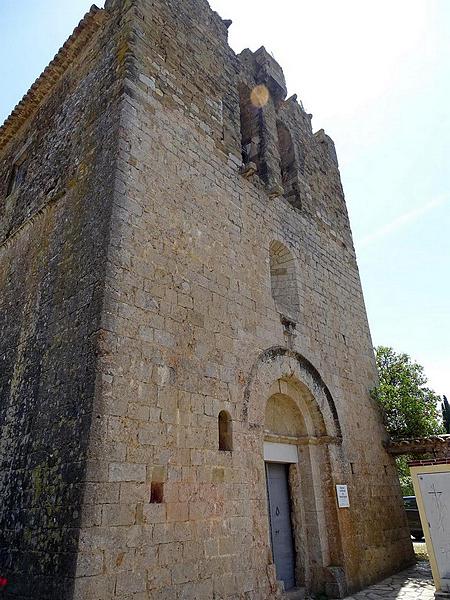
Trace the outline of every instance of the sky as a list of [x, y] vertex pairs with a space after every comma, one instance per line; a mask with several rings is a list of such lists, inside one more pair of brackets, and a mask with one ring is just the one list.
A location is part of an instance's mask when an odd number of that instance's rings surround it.
[[[450, 394], [450, 35], [450, 0], [266, 0], [210, 0], [211, 6], [224, 18], [234, 20], [229, 32], [229, 42], [237, 53], [247, 46], [254, 51], [262, 45], [273, 54], [284, 70], [290, 95], [296, 93], [308, 112], [313, 113], [313, 130], [324, 128], [336, 144], [374, 345], [386, 345], [407, 353], [425, 367], [430, 386], [439, 394]], [[5, 118], [45, 67], [91, 5], [88, 0], [0, 0], [0, 82], [0, 123]]]

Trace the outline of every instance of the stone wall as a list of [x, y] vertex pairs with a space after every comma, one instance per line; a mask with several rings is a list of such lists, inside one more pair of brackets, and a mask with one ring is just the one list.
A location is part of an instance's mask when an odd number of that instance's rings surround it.
[[[2, 475], [2, 574], [10, 576], [9, 597], [142, 600], [279, 598], [281, 593], [270, 550], [263, 452], [264, 440], [280, 440], [298, 445], [299, 468], [290, 470], [298, 584], [340, 596], [397, 569], [413, 559], [394, 463], [381, 445], [386, 435], [368, 390], [376, 383], [376, 369], [334, 144], [324, 132], [312, 133], [311, 119], [294, 96], [287, 100], [283, 72], [264, 49], [235, 56], [227, 44], [227, 24], [201, 0], [108, 0], [101, 29], [62, 76], [39, 109], [13, 137], [2, 156], [1, 225], [5, 243], [0, 247], [2, 302], [9, 316], [2, 330]], [[11, 165], [24, 146], [30, 161], [25, 182], [9, 196]], [[224, 410], [232, 417], [232, 451], [219, 450], [218, 416]], [[348, 483], [352, 507], [338, 511], [333, 488], [338, 483]], [[75, 588], [70, 589], [77, 552]], [[293, 431], [281, 427], [291, 416]], [[274, 255], [289, 257], [275, 265]]]
[[[116, 41], [111, 35], [111, 23], [103, 25], [102, 14], [94, 10], [78, 28], [78, 36], [69, 42], [2, 129], [0, 136], [0, 451], [0, 573], [10, 581], [2, 597], [11, 598], [49, 600], [71, 598], [72, 594], [86, 465], [86, 458], [96, 374], [96, 361], [102, 301], [117, 139], [119, 86], [115, 71], [117, 62]], [[13, 183], [18, 164], [22, 177]]]
[[[329, 436], [329, 447], [311, 448], [311, 482], [323, 479], [323, 494], [310, 501], [321, 546], [310, 550], [312, 562], [307, 573], [300, 563], [306, 550], [300, 547], [298, 571], [310, 589], [353, 590], [413, 560], [394, 464], [381, 445], [385, 436], [380, 417], [368, 394], [377, 374], [333, 142], [322, 132], [313, 135], [310, 118], [294, 98], [285, 102], [277, 64], [268, 64], [264, 75], [271, 95], [259, 118], [263, 118], [256, 176], [242, 165], [238, 87], [260, 84], [256, 63], [267, 58], [265, 51], [234, 56], [226, 43], [227, 25], [202, 1], [168, 2], [143, 0], [126, 5], [132, 26], [118, 169], [120, 185], [115, 196], [103, 322], [105, 353], [101, 356], [102, 393], [97, 396], [95, 430], [91, 442], [90, 492], [86, 498], [85, 514], [97, 516], [83, 525], [75, 598], [165, 599], [182, 598], [276, 598], [279, 591], [270, 553], [263, 455], [265, 407], [275, 381], [310, 379], [310, 385], [335, 403], [329, 424], [340, 422], [340, 436]], [[284, 245], [295, 257], [299, 309], [294, 331], [282, 323], [271, 291], [270, 244], [275, 241]], [[297, 203], [285, 196], [277, 135], [277, 120], [291, 131], [297, 160]], [[233, 452], [219, 451], [217, 418], [223, 409], [233, 417]], [[334, 491], [334, 483], [349, 483], [351, 509], [337, 512]], [[308, 529], [308, 510], [299, 510], [302, 531]], [[301, 364], [315, 365], [308, 372], [321, 374], [322, 378], [306, 374]], [[110, 5], [119, 12], [120, 1]]]

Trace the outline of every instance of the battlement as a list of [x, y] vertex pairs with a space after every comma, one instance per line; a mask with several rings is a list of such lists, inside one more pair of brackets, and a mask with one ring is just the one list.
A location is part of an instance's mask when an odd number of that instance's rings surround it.
[[[315, 173], [320, 169], [327, 171], [330, 179], [338, 178], [338, 164], [333, 142], [322, 130], [313, 135], [311, 124], [311, 115], [307, 114], [295, 95], [287, 99], [287, 89], [284, 75], [281, 65], [262, 47], [255, 52], [245, 49], [239, 56], [239, 97], [240, 129], [243, 165], [241, 171], [242, 175], [248, 179], [262, 182], [270, 198], [284, 197], [293, 207], [314, 213], [320, 203], [320, 198], [312, 188]], [[339, 213], [343, 211], [342, 204], [336, 207]]]
[[285, 99], [287, 93], [287, 89], [283, 69], [272, 56], [267, 51], [264, 46], [263, 46], [254, 53], [252, 53], [255, 67], [255, 79], [257, 83], [266, 85], [275, 101]]

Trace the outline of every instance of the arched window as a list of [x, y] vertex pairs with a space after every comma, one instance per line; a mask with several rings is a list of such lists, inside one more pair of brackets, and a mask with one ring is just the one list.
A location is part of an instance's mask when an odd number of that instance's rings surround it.
[[18, 163], [14, 164], [9, 175], [7, 185], [6, 197], [10, 196], [13, 193], [22, 185], [25, 179], [26, 175], [26, 168], [23, 162], [19, 164]]
[[253, 104], [251, 98], [251, 90], [244, 85], [239, 86], [240, 108], [241, 137], [242, 151], [242, 157], [244, 165], [248, 165], [251, 162], [255, 164], [257, 169], [259, 169], [260, 164], [260, 109]]
[[282, 179], [282, 185], [285, 191], [284, 196], [288, 199], [291, 204], [297, 208], [301, 208], [300, 199], [298, 177], [298, 165], [296, 159], [294, 147], [291, 135], [289, 131], [279, 120], [277, 123], [278, 141], [278, 145], [280, 157], [280, 163]]
[[275, 302], [276, 308], [283, 318], [287, 318], [289, 321], [298, 322], [299, 316], [299, 298], [296, 273], [295, 260], [293, 255], [288, 248], [278, 241], [273, 241], [270, 245], [270, 269], [272, 296]]
[[228, 412], [224, 411], [220, 411], [218, 418], [219, 444], [219, 451], [232, 451], [232, 422], [231, 417]]

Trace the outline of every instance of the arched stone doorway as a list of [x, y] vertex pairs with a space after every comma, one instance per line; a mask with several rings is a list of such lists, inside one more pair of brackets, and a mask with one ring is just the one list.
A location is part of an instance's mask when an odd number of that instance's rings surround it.
[[[285, 348], [273, 348], [263, 353], [252, 371], [252, 378], [247, 387], [245, 408], [250, 427], [260, 430], [267, 497], [267, 529], [277, 581], [284, 581], [286, 588], [304, 587], [313, 592], [326, 592], [333, 597], [344, 597], [346, 589], [345, 577], [335, 494], [336, 473], [340, 455], [341, 436], [338, 417], [331, 394], [316, 370], [304, 357]], [[282, 515], [288, 509], [289, 515]]]

